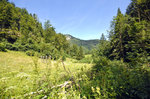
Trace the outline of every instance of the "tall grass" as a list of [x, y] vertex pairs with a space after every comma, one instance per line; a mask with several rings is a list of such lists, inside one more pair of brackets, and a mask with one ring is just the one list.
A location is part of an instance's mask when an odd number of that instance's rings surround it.
[[37, 57], [30, 56], [26, 56], [26, 54], [21, 52], [15, 52], [10, 51], [6, 52], [0, 52], [0, 97], [3, 99], [7, 98], [24, 99], [63, 99], [102, 99], [126, 99], [124, 98], [148, 99], [149, 97], [150, 69], [144, 63], [143, 66], [132, 68], [127, 64], [119, 61], [111, 61], [104, 57], [97, 60], [95, 65], [84, 63], [76, 63], [76, 61], [72, 59], [68, 59], [64, 62], [61, 60], [53, 61], [55, 60], [44, 60]]
[[[37, 57], [30, 57], [25, 55], [27, 54], [20, 52], [16, 52], [8, 51], [7, 53], [1, 52], [0, 53], [0, 97], [3, 98], [25, 98], [23, 99], [30, 98], [36, 99], [41, 98], [47, 98], [51, 99], [58, 98], [56, 99], [68, 98], [72, 99], [72, 98], [76, 99], [81, 98], [80, 92], [81, 90], [81, 86], [77, 83], [81, 80], [78, 78], [81, 72], [83, 72], [83, 67], [84, 69], [85, 64], [77, 63], [72, 63], [69, 58], [63, 64], [61, 60], [56, 61], [48, 59], [47, 62], [42, 62], [42, 60]], [[91, 68], [91, 65], [86, 64], [89, 69]], [[69, 73], [65, 72], [69, 70]], [[66, 71], [64, 68], [65, 65]]]

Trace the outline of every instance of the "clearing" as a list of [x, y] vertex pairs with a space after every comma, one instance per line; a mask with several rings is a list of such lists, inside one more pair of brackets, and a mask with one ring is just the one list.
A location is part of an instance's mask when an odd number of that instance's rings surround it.
[[[66, 95], [56, 95], [56, 94], [53, 88], [68, 81], [73, 78], [74, 79], [76, 79], [76, 77], [82, 76], [90, 70], [92, 66], [92, 64], [80, 63], [75, 63], [75, 61], [76, 60], [67, 58], [65, 62], [64, 63], [60, 60], [55, 61], [53, 60], [48, 59], [47, 62], [45, 59], [41, 59], [36, 57], [27, 56], [25, 53], [21, 52], [11, 51], [7, 51], [9, 52], [0, 52], [0, 96], [2, 97], [19, 98], [28, 97], [33, 98], [47, 97], [45, 94], [50, 91], [53, 91], [53, 94], [48, 95], [50, 96], [63, 98]], [[37, 91], [42, 91], [40, 90], [44, 90], [43, 94], [37, 94]], [[57, 93], [62, 93], [62, 91], [59, 92], [57, 87]]]

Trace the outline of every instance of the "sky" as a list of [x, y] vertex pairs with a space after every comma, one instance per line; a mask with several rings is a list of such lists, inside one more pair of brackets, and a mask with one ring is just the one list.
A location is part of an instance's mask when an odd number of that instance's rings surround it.
[[126, 9], [130, 2], [130, 0], [8, 0], [11, 2], [15, 3], [16, 6], [21, 8], [25, 8], [29, 11], [28, 12], [33, 14], [33, 13], [37, 14], [38, 17], [40, 22], [44, 24], [44, 23], [46, 20], [50, 20], [51, 23], [55, 29], [57, 33], [69, 34], [75, 37], [86, 40], [93, 39], [99, 39], [102, 33], [104, 33], [105, 36], [107, 36], [107, 30], [109, 30], [110, 24], [113, 19], [114, 15], [115, 17], [117, 13], [117, 9], [120, 8], [123, 14], [124, 12], [125, 14]]

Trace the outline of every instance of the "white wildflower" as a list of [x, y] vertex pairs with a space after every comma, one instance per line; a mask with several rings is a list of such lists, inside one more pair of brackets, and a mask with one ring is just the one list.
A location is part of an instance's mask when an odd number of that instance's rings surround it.
[[17, 77], [22, 79], [23, 78], [29, 78], [31, 76], [25, 73], [21, 72], [22, 73], [17, 74]]

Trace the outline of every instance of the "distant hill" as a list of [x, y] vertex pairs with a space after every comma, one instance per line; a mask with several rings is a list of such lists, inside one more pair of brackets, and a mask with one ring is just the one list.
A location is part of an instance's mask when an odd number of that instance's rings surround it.
[[71, 36], [73, 35], [66, 34], [66, 36], [65, 34], [66, 38], [70, 43], [71, 44], [77, 44], [78, 46], [82, 46], [87, 49], [90, 50], [94, 48], [95, 46], [96, 48], [96, 46], [99, 42], [99, 40], [98, 39], [88, 40], [82, 40], [78, 38]]

